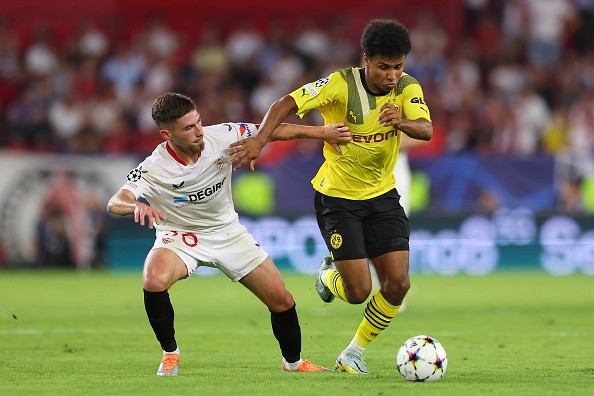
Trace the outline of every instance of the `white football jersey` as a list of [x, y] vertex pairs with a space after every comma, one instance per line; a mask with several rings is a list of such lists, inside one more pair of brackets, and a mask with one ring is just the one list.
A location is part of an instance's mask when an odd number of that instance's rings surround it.
[[[218, 232], [238, 222], [238, 215], [234, 208], [231, 190], [232, 165], [228, 163], [232, 157], [226, 154], [230, 144], [257, 134], [256, 124], [247, 123], [225, 123], [204, 127], [204, 149], [196, 163], [189, 165], [182, 162], [168, 146], [166, 142], [159, 144], [150, 156], [143, 161], [127, 175], [127, 182], [122, 186], [133, 193], [137, 199], [142, 197], [148, 201], [150, 205], [165, 216], [165, 221], [160, 224], [170, 228], [176, 225], [184, 229], [207, 233]], [[157, 231], [161, 226], [156, 224]]]

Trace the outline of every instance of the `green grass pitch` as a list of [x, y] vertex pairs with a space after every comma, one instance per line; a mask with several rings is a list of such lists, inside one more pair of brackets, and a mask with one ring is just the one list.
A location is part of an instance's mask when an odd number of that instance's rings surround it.
[[[182, 353], [179, 377], [155, 377], [161, 353], [144, 313], [140, 274], [90, 272], [84, 273], [53, 271], [0, 271], [0, 394], [5, 395], [198, 395], [384, 395], [399, 394], [450, 395], [584, 395], [594, 393], [594, 278], [583, 276], [556, 277], [535, 273], [503, 273], [484, 277], [412, 275], [412, 288], [406, 300], [406, 308], [365, 352], [371, 375], [355, 376], [336, 372], [321, 374], [285, 373], [280, 370], [280, 352], [271, 333], [267, 309], [241, 286], [221, 276], [192, 278], [174, 285], [171, 292], [176, 314], [177, 337]], [[312, 276], [285, 274], [286, 283], [297, 301], [303, 336], [303, 357], [330, 367], [337, 355], [350, 340], [361, 318], [363, 306], [352, 306], [338, 300], [328, 305], [321, 302], [313, 289]], [[445, 346], [450, 364], [444, 379], [435, 383], [408, 383], [398, 375], [395, 368], [396, 350], [408, 337], [422, 333], [432, 335]]]

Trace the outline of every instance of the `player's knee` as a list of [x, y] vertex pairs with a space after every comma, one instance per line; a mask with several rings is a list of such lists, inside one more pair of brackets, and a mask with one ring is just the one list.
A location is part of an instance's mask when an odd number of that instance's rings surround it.
[[281, 311], [285, 311], [291, 309], [295, 304], [295, 302], [293, 298], [289, 295], [291, 297], [284, 299], [284, 300], [279, 308]]
[[169, 280], [164, 276], [159, 276], [155, 274], [145, 274], [143, 277], [143, 288], [148, 291], [153, 292], [158, 292], [167, 290], [171, 285]]
[[361, 304], [366, 301], [369, 296], [371, 292], [371, 288], [367, 289], [368, 288], [357, 288], [350, 290], [346, 290], [346, 294], [348, 302], [351, 304]]
[[386, 283], [381, 287], [381, 291], [385, 298], [390, 302], [398, 305], [403, 300], [407, 293], [410, 288], [410, 280], [407, 276], [403, 278], [397, 279]]
[[296, 304], [291, 294], [287, 291], [284, 293], [276, 295], [278, 296], [274, 300], [267, 303], [269, 309], [274, 312], [283, 312], [292, 308]]
[[397, 282], [397, 287], [400, 292], [404, 295], [406, 295], [409, 290], [411, 285], [410, 283], [410, 279], [407, 277]]

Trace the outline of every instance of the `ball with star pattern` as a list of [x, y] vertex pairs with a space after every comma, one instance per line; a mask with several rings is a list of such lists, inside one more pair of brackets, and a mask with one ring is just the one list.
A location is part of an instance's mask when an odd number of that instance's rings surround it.
[[408, 381], [421, 382], [426, 381], [430, 382], [440, 380], [446, 372], [448, 362], [446, 352], [441, 343], [431, 336], [425, 335], [417, 335], [406, 340], [397, 352], [396, 363], [398, 372]]

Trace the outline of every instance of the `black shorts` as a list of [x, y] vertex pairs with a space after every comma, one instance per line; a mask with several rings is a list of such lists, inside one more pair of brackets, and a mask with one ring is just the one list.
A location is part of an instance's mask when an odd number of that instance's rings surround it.
[[342, 260], [366, 258], [374, 258], [386, 253], [394, 251], [408, 251], [410, 234], [409, 221], [399, 201], [400, 197], [395, 188], [383, 195], [367, 200], [352, 200], [327, 196], [316, 191], [314, 201], [316, 216], [319, 228], [328, 248], [333, 256], [334, 260]]

